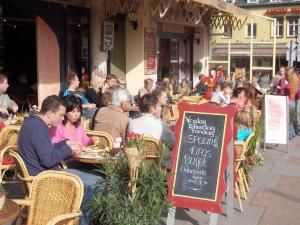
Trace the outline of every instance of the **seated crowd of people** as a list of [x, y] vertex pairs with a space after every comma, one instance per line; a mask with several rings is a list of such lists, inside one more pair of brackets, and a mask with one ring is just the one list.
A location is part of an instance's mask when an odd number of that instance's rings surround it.
[[[68, 74], [67, 80], [68, 87], [63, 91], [61, 96], [53, 95], [46, 97], [42, 103], [39, 113], [30, 115], [23, 123], [19, 132], [18, 145], [18, 150], [31, 176], [35, 176], [46, 170], [62, 170], [60, 165], [63, 160], [68, 166], [66, 171], [77, 175], [81, 178], [85, 186], [84, 202], [88, 203], [92, 198], [92, 194], [96, 192], [93, 188], [99, 180], [104, 179], [104, 175], [100, 175], [86, 165], [82, 166], [75, 158], [84, 147], [96, 144], [100, 140], [96, 137], [89, 137], [84, 126], [83, 119], [88, 119], [92, 121], [90, 129], [108, 133], [114, 141], [121, 142], [121, 145], [126, 145], [127, 133], [141, 134], [147, 137], [151, 137], [166, 145], [171, 151], [177, 141], [175, 135], [164, 117], [164, 111], [168, 111], [171, 104], [177, 102], [182, 96], [200, 95], [207, 99], [211, 104], [215, 104], [221, 107], [231, 104], [235, 105], [237, 112], [234, 121], [237, 126], [236, 140], [246, 141], [253, 131], [251, 109], [253, 107], [259, 108], [260, 104], [258, 98], [260, 91], [254, 82], [248, 85], [241, 79], [236, 80], [234, 85], [228, 81], [221, 68], [216, 70], [212, 69], [209, 76], [200, 76], [199, 84], [192, 88], [187, 79], [183, 79], [176, 87], [172, 79], [165, 78], [161, 81], [156, 83], [150, 78], [144, 80], [144, 86], [140, 88], [136, 97], [132, 96], [126, 86], [126, 80], [118, 78], [112, 74], [107, 75], [106, 79], [101, 76], [93, 75], [85, 90], [80, 90], [80, 81], [78, 75], [72, 72]], [[18, 106], [5, 94], [8, 86], [6, 75], [0, 75], [0, 113], [18, 112]], [[283, 94], [294, 95], [293, 84], [280, 81], [277, 91], [284, 89]], [[84, 212], [82, 219], [89, 220], [88, 212]], [[1, 121], [5, 126], [10, 123], [9, 118]], [[163, 166], [169, 168], [172, 163], [166, 162]], [[281, 82], [286, 84], [281, 86]]]
[[[107, 75], [106, 79], [100, 76], [92, 76], [90, 84], [85, 91], [79, 91], [80, 81], [76, 73], [69, 73], [67, 77], [68, 88], [62, 92], [62, 96], [52, 95], [44, 99], [38, 114], [33, 114], [25, 120], [20, 129], [18, 141], [18, 150], [31, 176], [34, 176], [45, 170], [58, 169], [62, 159], [71, 165], [70, 171], [77, 166], [72, 162], [72, 156], [76, 155], [85, 146], [96, 144], [98, 140], [97, 136], [92, 138], [87, 135], [82, 122], [82, 117], [93, 120], [91, 129], [108, 133], [115, 140], [121, 140], [122, 145], [126, 144], [126, 139], [128, 132], [132, 132], [154, 138], [163, 143], [171, 150], [176, 142], [175, 136], [169, 125], [163, 117], [164, 113], [175, 98], [183, 96], [200, 95], [212, 103], [224, 106], [231, 104], [236, 106], [235, 122], [237, 126], [236, 140], [245, 141], [253, 131], [251, 121], [253, 121], [251, 109], [255, 108], [259, 109], [262, 106], [258, 96], [262, 94], [255, 79], [252, 83], [247, 84], [242, 76], [235, 80], [235, 83], [229, 82], [221, 67], [211, 69], [209, 76], [199, 75], [199, 84], [190, 89], [188, 80], [182, 79], [178, 87], [174, 86], [174, 82], [167, 77], [155, 85], [153, 79], [145, 79], [144, 86], [140, 88], [136, 99], [132, 96], [126, 86], [126, 81], [122, 79], [118, 80], [116, 76], [112, 74]], [[291, 69], [286, 72], [285, 68], [280, 68], [280, 75], [277, 80], [272, 81], [271, 88], [274, 94], [290, 96], [290, 110], [295, 110], [295, 103], [299, 95], [300, 87], [298, 83], [298, 78]], [[10, 111], [14, 113], [18, 111], [18, 106], [6, 93], [8, 86], [8, 81], [5, 75], [0, 74], [0, 113], [8, 115]], [[9, 117], [0, 121], [0, 128], [9, 124]], [[84, 180], [88, 179], [85, 173], [77, 174]], [[99, 177], [92, 178], [89, 174], [89, 179], [97, 181]], [[132, 115], [131, 112], [139, 112]]]

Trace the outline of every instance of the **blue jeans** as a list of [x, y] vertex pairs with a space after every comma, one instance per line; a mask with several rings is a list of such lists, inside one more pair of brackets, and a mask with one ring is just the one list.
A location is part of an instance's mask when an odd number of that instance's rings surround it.
[[80, 177], [84, 185], [84, 193], [83, 200], [81, 206], [82, 215], [80, 219], [80, 225], [88, 225], [90, 220], [89, 205], [94, 195], [95, 195], [103, 188], [100, 186], [98, 184], [96, 188], [96, 183], [100, 180], [104, 180], [104, 175], [103, 175], [98, 172], [89, 169], [71, 168], [70, 169], [66, 169], [65, 171], [76, 175]]
[[[289, 124], [289, 139], [291, 139], [295, 137], [296, 135], [295, 127], [295, 123], [298, 123], [294, 121], [290, 121]], [[289, 116], [291, 115], [292, 112], [295, 116], [296, 114], [296, 102], [294, 101], [289, 101], [289, 113], [290, 111]]]

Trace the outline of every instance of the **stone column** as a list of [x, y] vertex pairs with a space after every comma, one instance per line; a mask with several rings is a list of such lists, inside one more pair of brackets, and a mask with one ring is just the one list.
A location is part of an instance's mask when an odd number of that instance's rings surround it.
[[90, 0], [90, 34], [89, 38], [90, 42], [89, 47], [90, 47], [89, 52], [90, 50], [90, 71], [92, 71], [94, 67], [94, 66], [98, 66], [101, 71], [106, 74], [107, 74], [107, 52], [101, 50], [102, 28], [103, 22], [105, 19], [105, 0]]
[[144, 5], [140, 7], [137, 13], [138, 21], [138, 25], [137, 30], [134, 30], [130, 22], [126, 21], [126, 77], [127, 87], [131, 93], [131, 94], [136, 95], [138, 92], [139, 88], [143, 87], [144, 83], [144, 79], [149, 78], [153, 79], [155, 82], [157, 79], [157, 74], [145, 75], [144, 70], [144, 28], [151, 28], [156, 29], [156, 22], [150, 17], [150, 13], [149, 6], [150, 1], [144, 1]]

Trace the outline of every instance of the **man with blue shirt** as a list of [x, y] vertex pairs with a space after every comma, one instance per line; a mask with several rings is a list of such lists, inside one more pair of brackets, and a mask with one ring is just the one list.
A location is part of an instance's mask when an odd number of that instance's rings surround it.
[[19, 133], [18, 144], [19, 152], [31, 176], [34, 176], [45, 170], [57, 170], [60, 161], [65, 159], [71, 156], [73, 151], [78, 151], [81, 147], [79, 143], [69, 140], [65, 140], [55, 144], [52, 144], [48, 126], [55, 126], [63, 121], [66, 109], [62, 100], [57, 95], [53, 95], [47, 97], [43, 102], [39, 115], [31, 115], [24, 123], [21, 128]]

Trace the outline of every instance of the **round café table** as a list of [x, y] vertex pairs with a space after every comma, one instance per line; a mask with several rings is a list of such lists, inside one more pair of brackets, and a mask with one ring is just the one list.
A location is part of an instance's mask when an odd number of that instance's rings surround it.
[[0, 224], [7, 224], [15, 220], [17, 216], [18, 216], [20, 212], [20, 208], [16, 203], [9, 199], [6, 199], [2, 210], [0, 210]]

